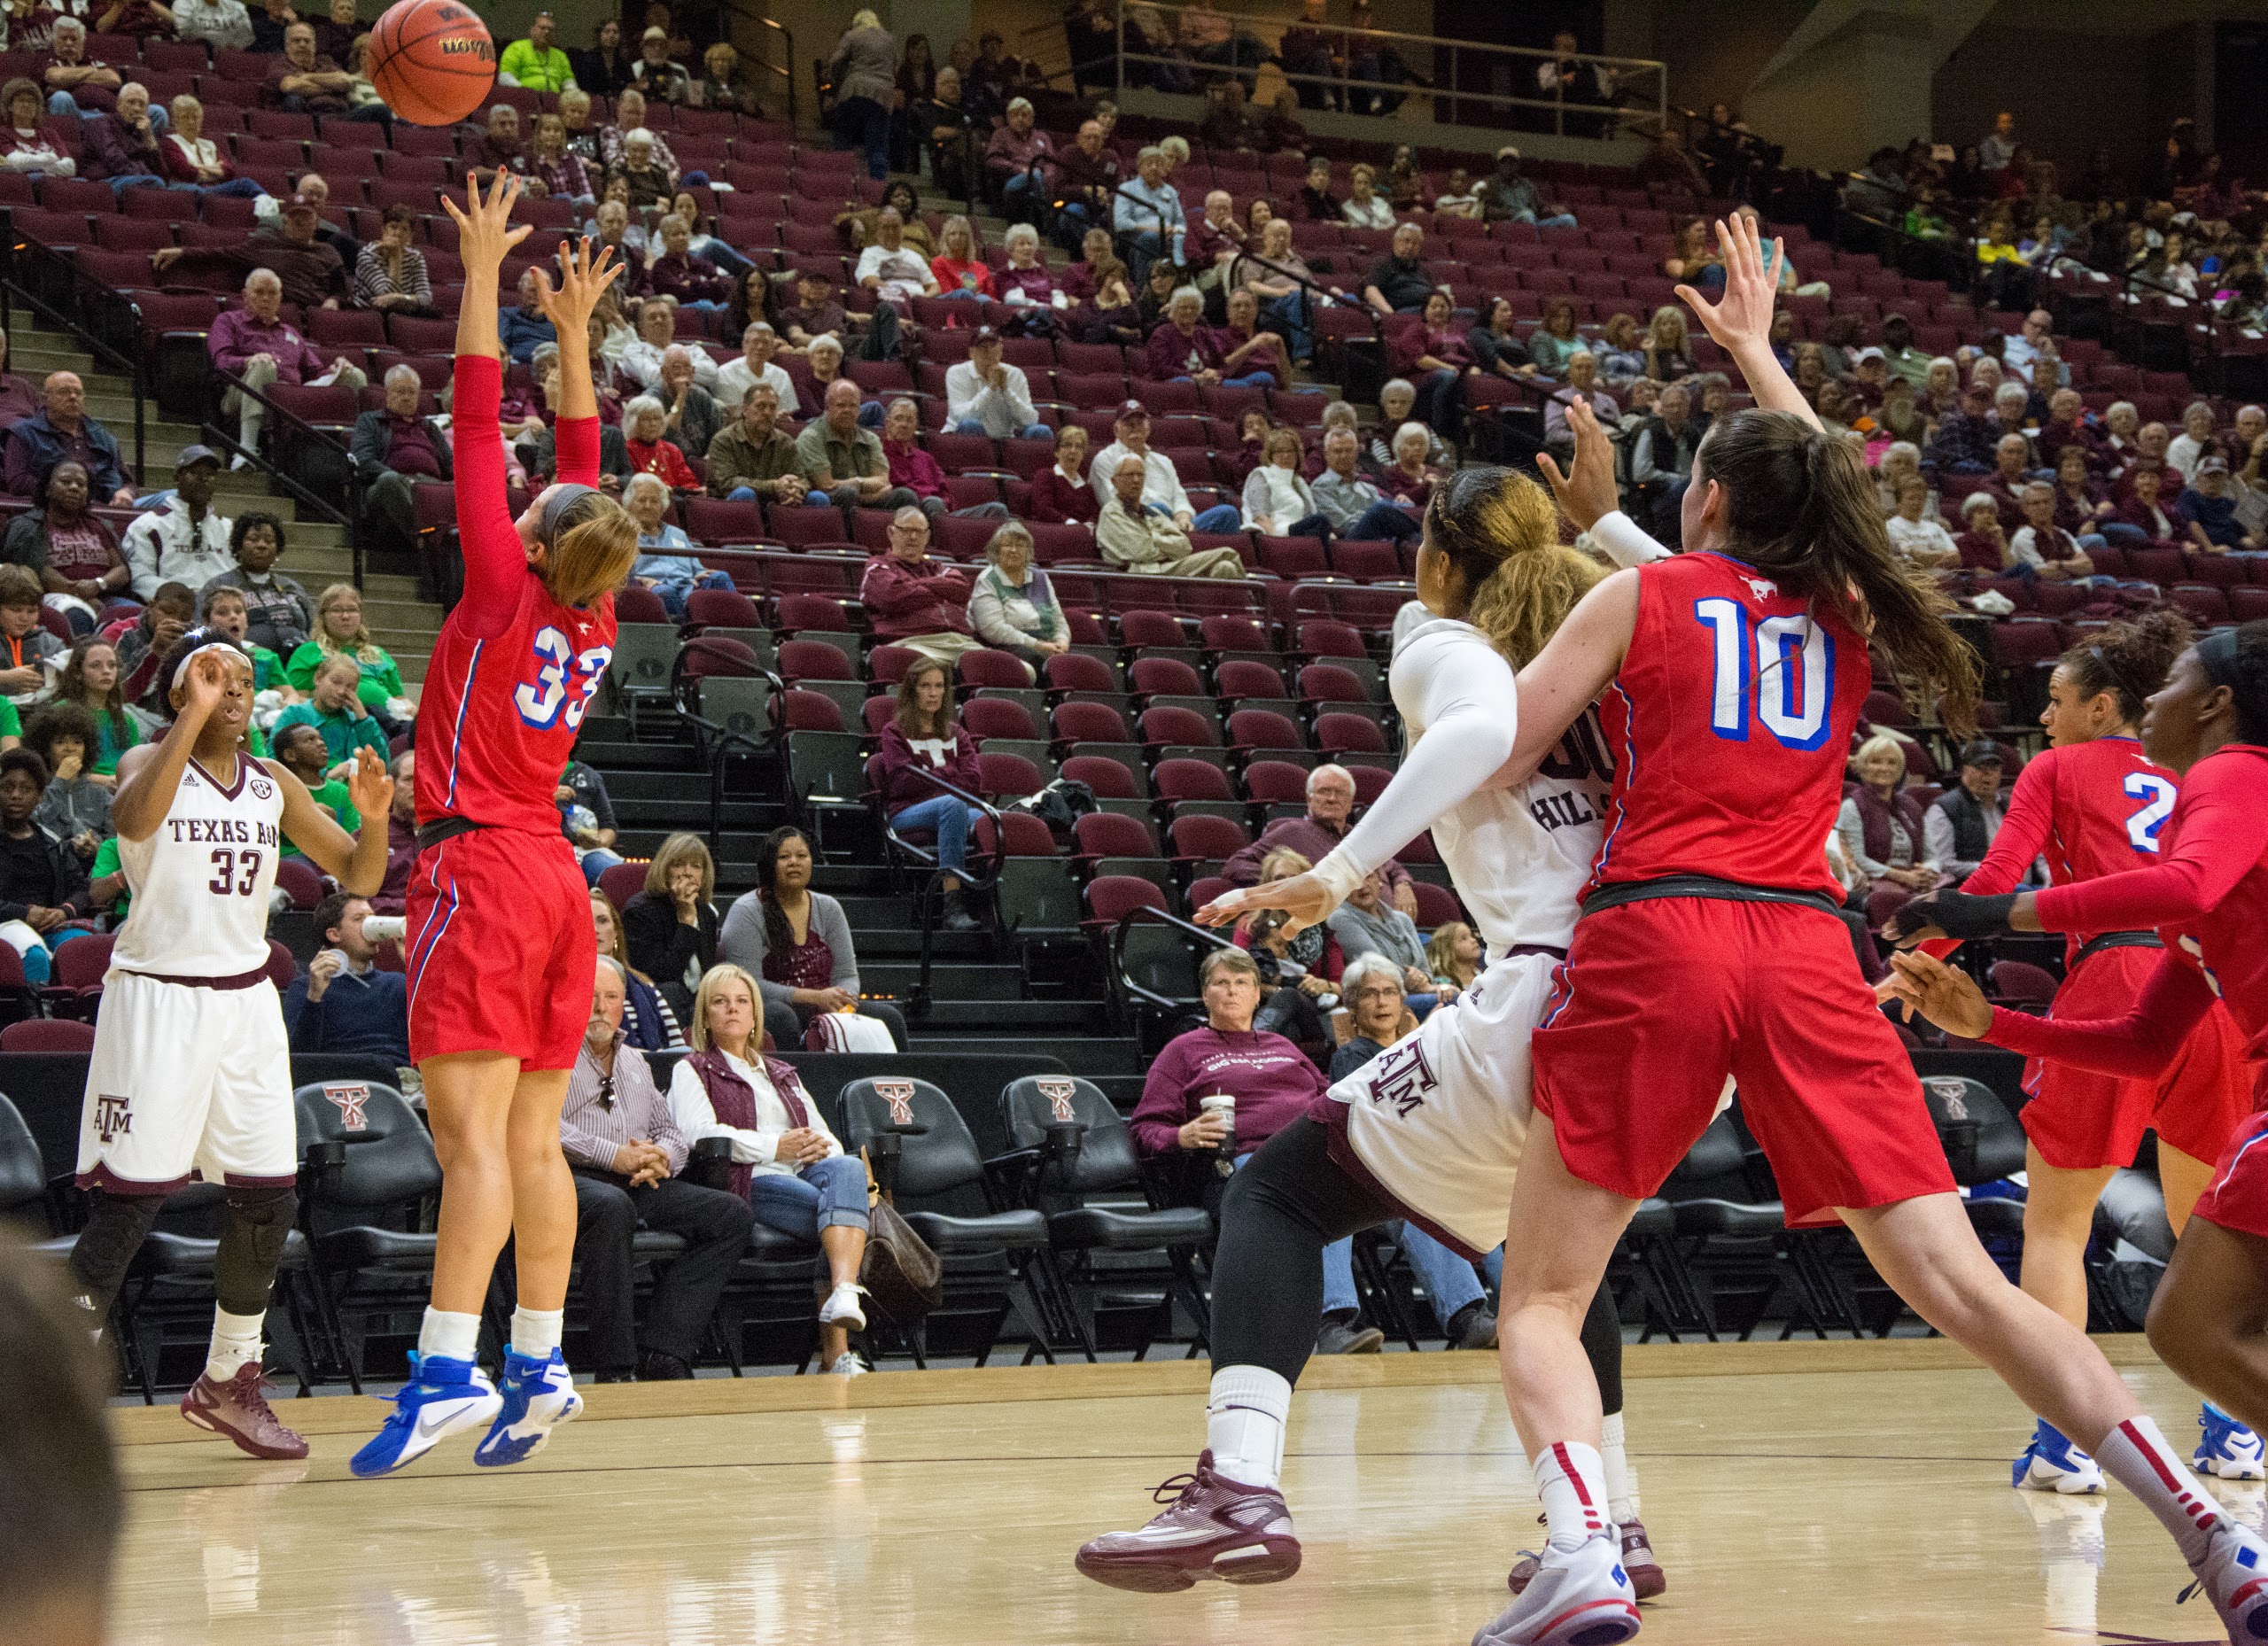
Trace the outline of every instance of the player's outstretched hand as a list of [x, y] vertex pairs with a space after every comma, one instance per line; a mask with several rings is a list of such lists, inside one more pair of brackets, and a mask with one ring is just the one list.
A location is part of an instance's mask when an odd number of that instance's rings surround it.
[[384, 818], [391, 805], [395, 785], [385, 764], [373, 749], [366, 747], [359, 749], [346, 780], [350, 801], [362, 819]]
[[1972, 977], [1924, 952], [1897, 952], [1889, 958], [1893, 972], [1876, 990], [1881, 999], [1899, 1001], [1909, 1023], [1916, 1013], [1946, 1032], [1969, 1039], [1981, 1039], [1992, 1027], [1992, 1009]]
[[1564, 474], [1550, 454], [1540, 454], [1536, 460], [1564, 513], [1579, 532], [1588, 532], [1599, 519], [1620, 508], [1614, 474], [1614, 455], [1612, 443], [1586, 399], [1570, 402], [1565, 419], [1574, 436], [1575, 453], [1568, 470]]
[[1711, 337], [1728, 353], [1736, 353], [1744, 346], [1767, 343], [1783, 251], [1779, 240], [1773, 241], [1767, 257], [1759, 230], [1737, 213], [1714, 224], [1727, 278], [1722, 298], [1713, 305], [1690, 285], [1678, 284], [1675, 293], [1692, 309]]
[[511, 223], [510, 214], [521, 193], [522, 180], [513, 173], [499, 172], [485, 195], [477, 179], [468, 182], [469, 210], [461, 207], [444, 191], [440, 202], [459, 228], [459, 257], [468, 269], [501, 270], [507, 253], [532, 233], [532, 225]]
[[1231, 924], [1247, 911], [1281, 910], [1289, 917], [1282, 928], [1286, 936], [1326, 919], [1337, 905], [1325, 883], [1312, 872], [1224, 893], [1198, 911], [1194, 918], [1197, 924], [1216, 927]]
[[555, 289], [549, 271], [540, 266], [535, 270], [540, 307], [561, 335], [584, 336], [601, 294], [625, 272], [613, 247], [600, 247], [594, 256], [591, 239], [585, 237], [574, 243], [562, 242], [558, 254], [559, 277]]

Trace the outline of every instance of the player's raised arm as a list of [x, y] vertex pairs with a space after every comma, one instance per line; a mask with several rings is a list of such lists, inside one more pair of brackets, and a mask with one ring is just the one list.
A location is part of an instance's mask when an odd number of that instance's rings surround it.
[[394, 784], [384, 761], [371, 749], [359, 749], [346, 780], [350, 800], [360, 817], [359, 833], [350, 836], [330, 814], [316, 804], [299, 779], [272, 759], [261, 764], [279, 785], [284, 802], [280, 825], [286, 838], [311, 860], [338, 881], [342, 890], [356, 897], [369, 897], [383, 884], [388, 857], [388, 817]]
[[440, 202], [459, 227], [459, 253], [466, 276], [462, 296], [454, 348], [460, 361], [469, 356], [493, 361], [501, 346], [499, 324], [499, 281], [506, 256], [532, 232], [531, 225], [513, 225], [509, 216], [521, 191], [521, 179], [512, 173], [499, 172], [485, 195], [477, 179], [468, 184], [468, 208], [462, 208], [444, 192]]
[[593, 485], [599, 483], [600, 442], [596, 400], [589, 354], [589, 321], [601, 295], [624, 271], [612, 248], [599, 248], [594, 255], [591, 241], [586, 238], [571, 245], [563, 241], [558, 252], [559, 279], [555, 289], [547, 270], [537, 268], [538, 302], [555, 327], [559, 352], [561, 397], [555, 427], [558, 478], [563, 483]]
[[1727, 276], [1723, 297], [1712, 305], [1696, 289], [1682, 283], [1675, 289], [1713, 338], [1732, 356], [1760, 408], [1795, 415], [1814, 429], [1821, 428], [1817, 415], [1776, 359], [1768, 338], [1783, 248], [1775, 238], [1767, 257], [1759, 231], [1737, 213], [1715, 225]]
[[126, 751], [118, 763], [118, 784], [112, 799], [111, 820], [120, 838], [138, 842], [151, 837], [164, 821], [197, 742], [206, 724], [233, 689], [249, 700], [253, 685], [250, 665], [238, 654], [235, 664], [219, 648], [192, 654], [185, 662], [180, 687], [184, 695], [167, 734], [156, 746], [144, 745]]

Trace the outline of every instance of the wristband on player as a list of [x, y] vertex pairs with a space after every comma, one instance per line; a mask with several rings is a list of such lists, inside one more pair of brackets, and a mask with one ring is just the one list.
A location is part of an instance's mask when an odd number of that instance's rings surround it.
[[1903, 905], [1892, 916], [1892, 923], [1900, 937], [1907, 937], [1933, 927], [1953, 939], [1976, 939], [2010, 932], [2009, 917], [2017, 895], [1975, 896], [1947, 890]]
[[1324, 885], [1332, 895], [1334, 905], [1344, 904], [1367, 876], [1347, 856], [1342, 846], [1335, 848], [1314, 866], [1311, 871]]

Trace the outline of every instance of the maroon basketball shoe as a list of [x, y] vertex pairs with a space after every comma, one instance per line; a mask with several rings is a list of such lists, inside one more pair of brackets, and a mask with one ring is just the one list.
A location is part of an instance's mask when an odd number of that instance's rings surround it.
[[[1621, 1561], [1637, 1600], [1658, 1598], [1666, 1589], [1666, 1576], [1651, 1545], [1643, 1524], [1635, 1518], [1619, 1527]], [[1541, 1567], [1541, 1557], [1525, 1553], [1508, 1575], [1508, 1587], [1515, 1596], [1523, 1592]]]
[[183, 1417], [195, 1426], [229, 1438], [242, 1450], [253, 1456], [269, 1460], [300, 1459], [308, 1456], [308, 1441], [279, 1421], [264, 1396], [267, 1386], [261, 1364], [256, 1361], [245, 1363], [234, 1377], [221, 1382], [202, 1374], [183, 1397], [179, 1407]]
[[1244, 1486], [1216, 1474], [1209, 1448], [1201, 1455], [1194, 1473], [1174, 1476], [1156, 1488], [1153, 1500], [1170, 1505], [1139, 1530], [1106, 1534], [1082, 1546], [1076, 1559], [1078, 1571], [1093, 1580], [1122, 1589], [1146, 1592], [1183, 1591], [1204, 1578], [1250, 1585], [1280, 1580], [1294, 1574], [1301, 1565], [1301, 1550], [1285, 1502], [1278, 1489]]

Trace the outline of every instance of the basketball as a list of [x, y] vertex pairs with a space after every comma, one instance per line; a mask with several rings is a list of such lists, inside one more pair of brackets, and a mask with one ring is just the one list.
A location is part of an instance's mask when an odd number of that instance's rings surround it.
[[420, 125], [444, 126], [462, 121], [475, 113], [487, 98], [495, 77], [496, 54], [489, 29], [475, 12], [457, 0], [400, 0], [383, 13], [373, 28], [366, 70], [379, 96], [400, 118]]

